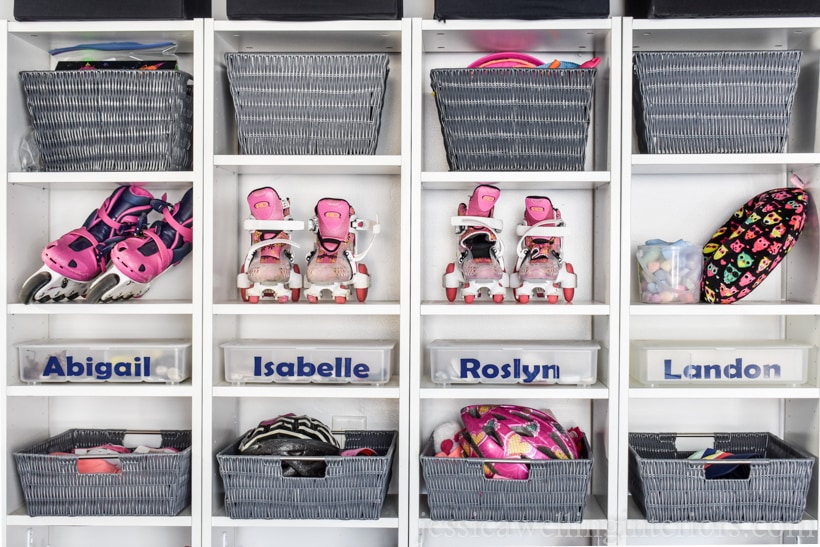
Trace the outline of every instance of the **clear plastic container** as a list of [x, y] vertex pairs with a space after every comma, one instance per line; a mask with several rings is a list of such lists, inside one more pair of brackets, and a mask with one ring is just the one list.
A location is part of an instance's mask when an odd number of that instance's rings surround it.
[[797, 385], [806, 383], [811, 345], [772, 340], [768, 341], [723, 341], [719, 342], [697, 341], [633, 341], [632, 352], [632, 377], [644, 385], [706, 385], [710, 384], [722, 386], [764, 384]]
[[190, 377], [191, 342], [183, 340], [107, 340], [41, 339], [17, 344], [20, 375], [21, 380], [28, 383], [53, 382], [147, 382], [177, 384]]
[[645, 303], [673, 304], [696, 303], [700, 300], [700, 289], [703, 267], [702, 247], [693, 245], [644, 245], [638, 246], [636, 255], [638, 263], [640, 299]]
[[435, 340], [429, 346], [429, 358], [432, 382], [442, 384], [460, 383], [515, 384], [560, 384], [593, 385], [597, 380], [597, 353], [600, 346], [593, 342], [566, 342], [544, 343], [525, 341], [463, 341]]
[[396, 343], [388, 340], [364, 341], [303, 341], [239, 340], [221, 345], [224, 352], [225, 380], [231, 384], [254, 383], [346, 383], [383, 384], [389, 381], [391, 374], [392, 353]]

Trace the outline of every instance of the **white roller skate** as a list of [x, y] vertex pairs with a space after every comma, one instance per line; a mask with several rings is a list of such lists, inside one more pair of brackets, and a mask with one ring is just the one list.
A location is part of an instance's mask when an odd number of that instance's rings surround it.
[[237, 279], [237, 284], [243, 301], [257, 303], [262, 298], [269, 298], [282, 303], [299, 300], [302, 284], [302, 278], [298, 265], [293, 263], [291, 248], [300, 246], [289, 238], [292, 230], [304, 230], [305, 222], [293, 220], [290, 214], [290, 202], [288, 198], [282, 199], [272, 187], [262, 187], [249, 193], [247, 200], [252, 217], [244, 221], [244, 229], [251, 232], [251, 244]]
[[[351, 285], [355, 288], [357, 300], [363, 303], [367, 296], [370, 280], [366, 265], [360, 262], [369, 251], [380, 228], [378, 221], [358, 218], [353, 208], [344, 199], [322, 198], [315, 207], [316, 216], [309, 221], [308, 229], [316, 233], [315, 249], [307, 256], [307, 266], [305, 276], [305, 293], [310, 303], [317, 303], [324, 293], [329, 293], [337, 303], [343, 304], [349, 299]], [[373, 235], [368, 245], [362, 252], [358, 251], [359, 239], [356, 234], [361, 231], [371, 231]]]
[[479, 185], [474, 190], [467, 205], [460, 203], [458, 209], [458, 216], [451, 217], [451, 224], [459, 238], [457, 263], [449, 263], [442, 279], [448, 301], [454, 302], [460, 289], [465, 303], [472, 303], [485, 289], [495, 303], [503, 302], [509, 281], [503, 256], [503, 242], [496, 236], [503, 230], [503, 221], [493, 218], [494, 207], [501, 191], [496, 187], [489, 185]]
[[105, 273], [96, 278], [88, 289], [86, 300], [91, 303], [119, 301], [137, 298], [145, 294], [150, 288], [152, 281], [183, 260], [192, 251], [193, 225], [193, 189], [189, 189], [177, 204], [164, 203], [157, 209], [163, 214], [163, 219], [154, 221], [150, 227], [139, 231], [117, 243], [111, 248], [110, 263]]
[[51, 301], [72, 300], [85, 295], [90, 285], [107, 267], [112, 247], [115, 243], [136, 232], [146, 221], [147, 216], [157, 202], [150, 192], [140, 186], [119, 186], [103, 203], [100, 207], [92, 212], [81, 227], [70, 231], [46, 246], [40, 255], [44, 265], [25, 281], [19, 293], [21, 302], [27, 304], [32, 301], [43, 303]]
[[520, 238], [517, 247], [518, 258], [514, 273], [510, 277], [510, 283], [516, 299], [519, 303], [527, 303], [533, 295], [546, 297], [549, 303], [557, 303], [561, 290], [567, 304], [573, 300], [577, 279], [572, 264], [564, 261], [562, 254], [562, 238], [567, 235], [567, 229], [561, 217], [560, 211], [554, 208], [549, 197], [530, 196], [525, 199], [524, 220], [517, 226], [516, 233]]

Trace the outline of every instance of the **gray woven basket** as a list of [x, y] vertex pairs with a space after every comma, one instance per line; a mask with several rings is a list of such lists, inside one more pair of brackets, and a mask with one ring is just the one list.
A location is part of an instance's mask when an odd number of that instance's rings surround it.
[[704, 464], [685, 459], [693, 452], [677, 451], [675, 444], [678, 435], [672, 433], [630, 433], [629, 438], [629, 486], [631, 494], [649, 522], [798, 522], [803, 516], [815, 458], [769, 433], [714, 433], [714, 448], [738, 454], [755, 454], [754, 463], [748, 464], [748, 478], [706, 479]]
[[426, 445], [420, 458], [428, 494], [428, 503], [432, 520], [519, 521], [548, 522], [581, 522], [588, 495], [593, 462], [588, 456], [590, 451], [587, 444], [583, 459], [569, 460], [529, 460], [529, 478], [525, 480], [487, 479], [484, 473], [484, 460], [480, 458], [457, 458], [435, 457], [431, 439]]
[[591, 115], [595, 69], [573, 69], [569, 70], [513, 68], [457, 68], [453, 69], [433, 69], [430, 74], [450, 171], [511, 171], [528, 170], [551, 171], [583, 171]]
[[308, 54], [226, 53], [228, 79], [235, 109], [240, 150], [243, 154], [278, 155], [374, 155], [377, 146], [389, 63], [387, 54]]
[[36, 142], [40, 150], [43, 171], [176, 171], [190, 169], [192, 164], [192, 99], [188, 84], [191, 76], [185, 72], [162, 70], [90, 70], [86, 71], [24, 71], [20, 75]]
[[53, 452], [64, 452], [81, 447], [88, 448], [108, 443], [121, 444], [127, 430], [72, 429], [21, 451], [15, 452], [14, 456], [29, 516], [175, 516], [190, 503], [191, 431], [160, 431], [162, 446], [176, 448], [180, 452], [164, 454], [121, 454], [116, 458], [121, 462], [122, 474], [83, 474], [78, 471], [77, 464], [80, 458], [76, 456], [49, 456]]
[[801, 51], [690, 51], [686, 52], [643, 52], [634, 54], [634, 78], [633, 95], [640, 152], [658, 154], [739, 153], [782, 153], [787, 143], [792, 106], [799, 75]]
[[226, 514], [233, 519], [303, 519], [374, 520], [379, 518], [389, 485], [397, 437], [396, 431], [345, 431], [345, 449], [370, 447], [378, 453], [374, 456], [325, 456], [326, 468], [325, 477], [293, 477], [283, 476], [282, 463], [286, 458], [279, 456], [242, 455], [238, 453], [239, 438], [216, 455], [224, 486]]

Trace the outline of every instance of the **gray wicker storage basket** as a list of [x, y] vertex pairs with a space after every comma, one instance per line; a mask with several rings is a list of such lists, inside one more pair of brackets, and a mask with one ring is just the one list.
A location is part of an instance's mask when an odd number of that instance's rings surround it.
[[82, 70], [78, 71], [25, 71], [20, 74], [36, 142], [39, 147], [44, 171], [177, 171], [190, 169], [192, 164], [192, 98], [189, 86], [190, 75], [181, 71], [115, 70]]
[[714, 433], [714, 448], [736, 454], [753, 454], [757, 456], [748, 465], [748, 478], [706, 478], [704, 463], [686, 459], [693, 451], [678, 451], [675, 446], [677, 433], [630, 433], [629, 438], [629, 487], [634, 500], [650, 522], [796, 522], [801, 519], [804, 511], [815, 458], [769, 433]]
[[278, 155], [361, 155], [374, 154], [377, 146], [388, 71], [389, 60], [387, 54], [308, 54], [226, 53], [228, 79], [235, 109], [240, 150], [243, 154]]
[[[116, 457], [121, 463], [122, 473], [116, 474], [96, 473], [88, 474], [79, 473], [77, 466], [80, 457], [71, 455], [51, 456], [51, 452], [62, 452], [81, 447], [93, 447], [108, 443], [121, 444], [128, 430], [72, 429], [14, 454], [14, 456], [29, 516], [175, 516], [190, 503], [191, 431], [157, 431], [162, 436], [162, 447], [176, 448], [180, 452], [163, 454], [122, 454]], [[105, 456], [100, 459], [107, 459], [115, 456]]]
[[787, 143], [792, 106], [799, 75], [801, 51], [687, 51], [683, 52], [643, 52], [634, 54], [634, 76], [633, 97], [640, 152], [656, 154], [741, 153], [782, 153]]
[[238, 453], [239, 438], [217, 454], [218, 468], [224, 484], [226, 514], [233, 519], [305, 519], [378, 520], [388, 490], [397, 438], [397, 431], [345, 431], [345, 449], [370, 447], [378, 454], [373, 456], [325, 456], [326, 468], [325, 477], [295, 477], [283, 476], [282, 462], [288, 458], [277, 456], [242, 455]]
[[593, 462], [589, 457], [590, 450], [585, 441], [584, 459], [571, 460], [534, 460], [528, 462], [530, 467], [528, 480], [487, 479], [484, 473], [484, 459], [436, 457], [433, 452], [432, 438], [425, 446], [420, 459], [428, 494], [428, 502], [431, 520], [519, 521], [548, 522], [581, 522], [588, 494]]
[[513, 171], [528, 170], [551, 171], [582, 171], [584, 167], [596, 69], [459, 68], [432, 69], [430, 74], [450, 171]]

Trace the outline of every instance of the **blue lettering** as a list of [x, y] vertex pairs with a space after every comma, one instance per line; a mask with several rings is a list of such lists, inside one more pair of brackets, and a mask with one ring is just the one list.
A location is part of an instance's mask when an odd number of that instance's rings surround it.
[[671, 359], [664, 359], [664, 378], [670, 380], [681, 379], [681, 374], [672, 374], [672, 364]]
[[317, 374], [321, 377], [333, 377], [333, 367], [331, 363], [323, 362], [325, 363], [320, 363], [317, 367]]
[[297, 368], [299, 376], [314, 376], [316, 368], [314, 364], [310, 362], [305, 361], [303, 356], [298, 356], [297, 361]]
[[466, 378], [471, 377], [477, 379], [480, 377], [479, 372], [480, 363], [477, 359], [463, 358], [460, 360], [461, 364], [461, 373], [460, 378]]
[[284, 377], [295, 376], [294, 363], [284, 361], [286, 362], [281, 362], [276, 365], [275, 370], [276, 375]]
[[369, 378], [370, 374], [370, 367], [366, 364], [360, 363], [353, 366], [353, 375], [358, 378], [362, 379]]
[[60, 376], [65, 376], [65, 372], [62, 367], [59, 359], [55, 356], [50, 356], [42, 374], [45, 377], [53, 375]]

